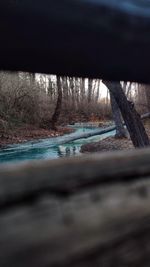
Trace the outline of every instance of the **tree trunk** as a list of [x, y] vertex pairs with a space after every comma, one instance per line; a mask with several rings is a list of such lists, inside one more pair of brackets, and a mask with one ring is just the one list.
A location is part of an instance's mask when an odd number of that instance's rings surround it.
[[92, 91], [93, 79], [88, 79], [88, 103], [92, 102], [91, 101], [92, 95]]
[[126, 131], [123, 125], [123, 122], [121, 116], [120, 110], [116, 101], [112, 93], [110, 91], [110, 98], [112, 111], [113, 117], [116, 127], [116, 137], [118, 138], [122, 138], [127, 136]]
[[134, 146], [137, 147], [144, 147], [149, 145], [149, 139], [144, 127], [141, 121], [140, 116], [135, 109], [133, 103], [128, 101], [125, 95], [121, 86], [120, 82], [115, 82], [103, 81], [103, 83], [107, 86], [109, 90], [113, 95], [120, 109], [121, 113], [126, 125], [130, 135], [132, 141]]
[[99, 95], [100, 91], [99, 93], [100, 89], [99, 91], [100, 87], [100, 80], [98, 78], [97, 83], [97, 87], [96, 98], [96, 102], [97, 104], [99, 99]]
[[79, 99], [79, 80], [76, 76], [75, 81], [75, 94], [76, 106], [78, 109]]
[[53, 100], [54, 96], [54, 92], [53, 83], [50, 76], [49, 78], [48, 76], [48, 84], [47, 93], [50, 97], [51, 101]]
[[149, 85], [145, 85], [145, 89], [146, 99], [147, 103], [148, 111], [150, 111], [150, 86]]
[[80, 100], [82, 104], [84, 103], [85, 95], [85, 78], [81, 78], [80, 81], [80, 93], [81, 97]]
[[29, 73], [30, 77], [30, 82], [31, 84], [35, 83], [35, 78], [36, 80], [35, 76], [36, 78], [36, 74], [34, 73]]
[[72, 99], [72, 107], [75, 108], [75, 87], [74, 78], [72, 77], [69, 78], [71, 91]]
[[57, 76], [57, 85], [58, 95], [57, 102], [54, 114], [53, 115], [51, 121], [51, 128], [55, 130], [57, 129], [56, 126], [57, 123], [60, 115], [62, 103], [62, 94], [61, 81], [60, 76]]
[[69, 92], [68, 85], [67, 76], [63, 76], [65, 77], [62, 77], [63, 89], [63, 96], [66, 102], [67, 100], [68, 102]]

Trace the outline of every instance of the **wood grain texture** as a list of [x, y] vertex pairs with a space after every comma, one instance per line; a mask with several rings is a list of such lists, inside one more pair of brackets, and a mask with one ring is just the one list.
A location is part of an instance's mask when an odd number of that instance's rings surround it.
[[55, 194], [60, 196], [67, 195], [84, 190], [89, 187], [121, 182], [125, 183], [134, 180], [149, 176], [150, 174], [150, 149], [140, 150], [134, 150], [126, 152], [95, 154], [64, 159], [49, 161], [37, 161], [26, 164], [16, 165], [7, 165], [1, 166], [0, 173], [0, 205], [1, 209], [14, 205], [28, 201], [29, 202], [37, 198], [42, 195], [51, 194]]
[[0, 223], [0, 262], [1, 266], [12, 267], [12, 266], [19, 267], [34, 266], [38, 267], [59, 266], [83, 266], [102, 266], [106, 267], [115, 266], [144, 266], [148, 267], [150, 258], [150, 246], [149, 242], [150, 234], [150, 181], [144, 180], [138, 182], [134, 182], [129, 185], [121, 185], [102, 187], [84, 192], [71, 197], [69, 199], [61, 200], [56, 197], [48, 197], [42, 198], [32, 205], [19, 207], [7, 212], [1, 214]]
[[136, 150], [126, 152], [98, 154], [80, 157], [50, 161], [40, 161], [19, 165], [5, 165], [0, 168], [0, 265], [6, 267], [24, 267], [28, 266], [45, 267], [55, 266], [82, 267], [102, 266], [107, 267], [116, 267], [123, 266], [136, 267], [149, 266], [150, 258], [150, 155], [150, 149]]

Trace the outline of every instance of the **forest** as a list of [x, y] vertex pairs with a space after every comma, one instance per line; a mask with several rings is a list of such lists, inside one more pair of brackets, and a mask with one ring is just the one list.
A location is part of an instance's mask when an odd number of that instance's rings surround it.
[[[106, 123], [109, 127], [115, 122], [116, 131], [115, 138], [111, 139], [112, 144], [116, 138], [120, 143], [126, 138], [130, 139], [135, 147], [143, 147], [149, 145], [149, 125], [148, 120], [141, 121], [143, 114], [145, 119], [149, 117], [150, 107], [150, 94], [149, 85], [127, 82], [110, 82], [97, 79], [50, 75], [38, 74], [22, 72], [0, 72], [0, 141], [1, 145], [17, 143], [21, 143], [25, 141], [49, 137], [55, 137], [71, 132], [67, 125], [73, 125], [77, 123], [90, 123], [97, 126], [104, 126]], [[97, 142], [92, 149], [98, 151], [101, 149]], [[84, 151], [89, 151], [89, 145], [81, 149]], [[105, 151], [111, 149], [107, 143]]]

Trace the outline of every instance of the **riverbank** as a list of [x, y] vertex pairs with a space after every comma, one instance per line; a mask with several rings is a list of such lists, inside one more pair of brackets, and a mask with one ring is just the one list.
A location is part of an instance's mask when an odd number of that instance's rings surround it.
[[65, 127], [58, 127], [58, 129], [57, 131], [49, 130], [26, 124], [26, 125], [19, 127], [14, 128], [10, 130], [6, 133], [0, 132], [0, 147], [3, 147], [10, 144], [16, 144], [23, 143], [29, 141], [40, 139], [50, 138], [54, 137], [63, 136], [64, 134], [68, 134], [73, 132], [73, 129]]
[[[7, 131], [4, 131], [6, 132], [0, 130], [0, 147], [3, 147], [7, 145], [14, 144], [19, 144], [29, 141], [41, 139], [57, 137], [74, 132], [74, 128], [72, 126], [72, 128], [65, 126], [59, 126], [57, 129], [57, 131], [49, 130], [28, 124], [25, 124], [23, 125], [15, 127], [17, 126], [10, 127], [12, 128]], [[95, 127], [93, 128], [101, 127], [105, 128], [111, 125], [112, 123], [112, 121], [102, 121], [94, 122], [91, 121], [87, 122], [82, 122], [76, 123], [76, 126], [87, 127]]]
[[81, 148], [81, 152], [84, 153], [99, 152], [103, 152], [119, 150], [125, 150], [132, 149], [134, 148], [132, 143], [131, 140], [124, 138], [120, 139], [113, 137], [108, 137], [100, 141], [87, 144], [84, 144]]
[[[85, 144], [81, 146], [81, 153], [86, 153], [99, 152], [103, 152], [119, 150], [125, 150], [134, 149], [134, 147], [130, 138], [117, 138], [114, 136], [112, 137], [108, 137], [100, 141], [91, 143]], [[144, 124], [145, 124], [145, 128], [147, 133], [150, 139], [150, 123], [148, 119]]]
[[[58, 137], [50, 136], [49, 135], [49, 130], [48, 133], [48, 138], [44, 139], [45, 137], [45, 130], [44, 133], [44, 138], [38, 139], [36, 134], [36, 139], [32, 141], [24, 143], [21, 144], [21, 143], [13, 145], [8, 145], [1, 147], [0, 154], [0, 163], [15, 163], [32, 160], [47, 159], [51, 160], [64, 157], [69, 157], [79, 155], [80, 151], [80, 148], [82, 144], [89, 142], [89, 140], [85, 139], [77, 140], [77, 142], [70, 142], [69, 140], [73, 139], [78, 136], [81, 136], [82, 134], [91, 133], [95, 131], [100, 131], [100, 129], [94, 129], [96, 128], [92, 125], [85, 125], [83, 126], [81, 122], [81, 125], [76, 125], [68, 126], [68, 128], [72, 128], [73, 128], [73, 132], [68, 134], [68, 129], [67, 130], [67, 134], [61, 136], [54, 135]], [[97, 136], [94, 138], [93, 136], [92, 140], [97, 140]], [[100, 137], [101, 139], [109, 135], [104, 135], [104, 137], [101, 136]], [[64, 133], [64, 128], [63, 130], [63, 135]]]

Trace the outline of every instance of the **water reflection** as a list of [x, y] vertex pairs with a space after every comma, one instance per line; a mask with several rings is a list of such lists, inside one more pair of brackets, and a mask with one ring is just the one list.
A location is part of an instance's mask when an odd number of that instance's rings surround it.
[[70, 146], [58, 146], [58, 157], [66, 157], [73, 156], [80, 153], [80, 148], [76, 146], [73, 144], [71, 145], [70, 143]]

